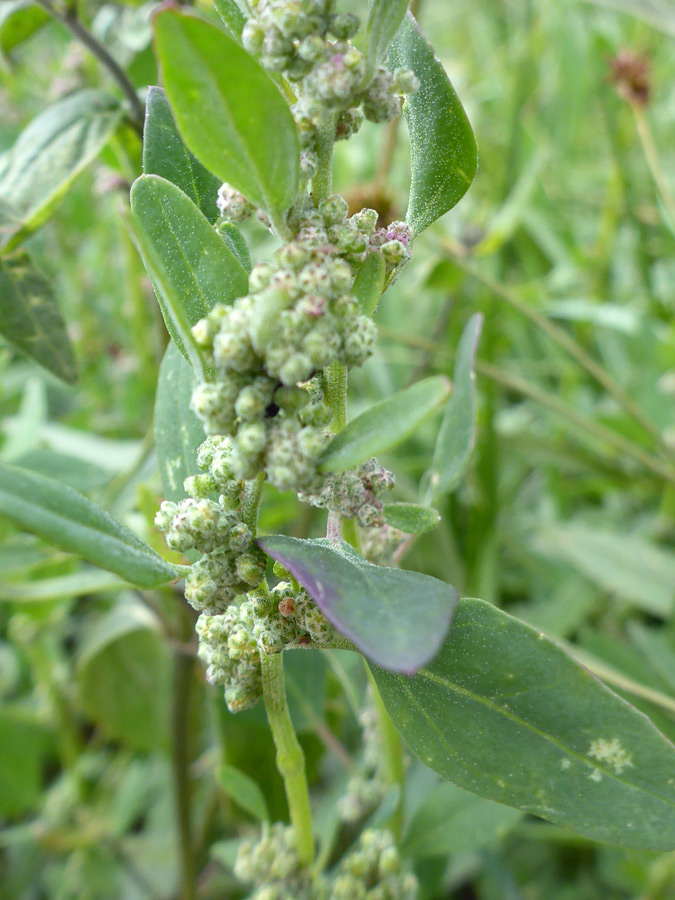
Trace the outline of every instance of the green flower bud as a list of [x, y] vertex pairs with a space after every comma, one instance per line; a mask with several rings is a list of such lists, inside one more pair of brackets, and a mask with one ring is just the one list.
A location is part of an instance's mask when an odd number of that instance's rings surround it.
[[346, 200], [339, 194], [335, 194], [322, 201], [319, 205], [319, 210], [323, 217], [327, 225], [335, 225], [345, 220], [348, 212], [348, 205]]
[[265, 574], [266, 562], [264, 556], [256, 555], [252, 553], [246, 553], [237, 557], [236, 564], [236, 571], [239, 578], [248, 585], [255, 587], [261, 582]]
[[360, 24], [358, 19], [354, 14], [347, 13], [345, 14], [339, 14], [332, 16], [329, 22], [329, 31], [339, 40], [348, 40], [358, 32]]

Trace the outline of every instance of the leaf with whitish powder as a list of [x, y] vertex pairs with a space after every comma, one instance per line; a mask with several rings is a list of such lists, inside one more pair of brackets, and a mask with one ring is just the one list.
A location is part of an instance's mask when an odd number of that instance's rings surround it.
[[669, 851], [675, 847], [675, 748], [643, 714], [613, 693], [546, 636], [483, 601], [466, 598], [459, 603], [448, 638], [435, 660], [412, 679], [377, 668], [373, 672], [386, 708], [410, 749], [430, 768], [449, 781], [481, 796], [538, 815], [594, 840], [636, 848]]
[[448, 630], [458, 596], [453, 587], [435, 578], [414, 572], [374, 565], [365, 560], [345, 542], [328, 539], [303, 540], [277, 535], [260, 538], [258, 543], [266, 553], [283, 565], [308, 592], [330, 622], [371, 660], [391, 670], [411, 673], [426, 663], [439, 649]]

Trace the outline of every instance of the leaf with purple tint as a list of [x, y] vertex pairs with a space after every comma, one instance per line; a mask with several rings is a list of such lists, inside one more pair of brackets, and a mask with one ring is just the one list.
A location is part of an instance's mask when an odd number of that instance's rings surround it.
[[453, 587], [430, 576], [371, 564], [341, 540], [322, 539], [302, 540], [285, 536], [275, 535], [259, 539], [258, 543], [267, 554], [282, 564], [308, 592], [331, 623], [370, 659], [380, 666], [393, 671], [412, 674], [435, 656], [445, 639], [459, 595]]

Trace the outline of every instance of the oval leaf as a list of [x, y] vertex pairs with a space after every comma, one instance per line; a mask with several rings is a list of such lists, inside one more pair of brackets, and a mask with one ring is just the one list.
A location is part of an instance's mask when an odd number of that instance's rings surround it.
[[416, 235], [453, 207], [468, 190], [477, 170], [477, 148], [471, 127], [461, 104], [439, 60], [412, 15], [408, 14], [390, 47], [388, 60], [391, 67], [404, 67], [412, 70], [420, 81], [420, 90], [406, 100], [405, 115], [410, 138], [412, 170], [409, 207], [406, 218]]
[[407, 534], [421, 535], [435, 528], [441, 520], [440, 514], [433, 508], [416, 504], [400, 502], [384, 505], [384, 516], [387, 524]]
[[353, 420], [331, 440], [321, 456], [320, 467], [323, 472], [335, 472], [353, 468], [369, 458], [396, 446], [408, 437], [446, 401], [451, 389], [449, 380], [443, 376], [433, 376], [417, 383], [374, 405]]
[[371, 0], [367, 32], [368, 32], [368, 60], [371, 71], [376, 66], [380, 64], [384, 58], [388, 47], [402, 23], [411, 0]]
[[0, 52], [7, 55], [17, 46], [26, 40], [50, 20], [49, 14], [30, 0], [5, 0], [0, 8]]
[[544, 635], [481, 600], [461, 600], [447, 641], [434, 661], [414, 678], [404, 678], [376, 668], [373, 674], [394, 723], [414, 753], [438, 774], [462, 788], [556, 822], [594, 840], [633, 847], [667, 851], [675, 848], [675, 748], [643, 715], [613, 693]]
[[73, 350], [50, 283], [33, 265], [25, 253], [0, 260], [0, 333], [14, 347], [34, 360], [67, 383], [75, 383], [77, 379], [77, 369]]
[[54, 546], [77, 555], [141, 587], [154, 587], [177, 578], [175, 570], [130, 530], [75, 490], [46, 477], [17, 467], [0, 464], [0, 512], [22, 528], [39, 536]]
[[245, 22], [245, 18], [235, 0], [214, 0], [214, 6], [221, 19], [233, 36], [238, 38], [241, 36]]
[[188, 196], [172, 183], [154, 174], [138, 178], [131, 189], [132, 223], [139, 250], [154, 286], [168, 330], [182, 353], [195, 369], [195, 358], [201, 355], [190, 329], [219, 302], [229, 302], [247, 292], [248, 278], [240, 263]]
[[183, 487], [184, 478], [200, 473], [196, 461], [198, 448], [205, 439], [203, 426], [191, 410], [189, 405], [194, 385], [193, 373], [174, 344], [169, 344], [160, 368], [155, 405], [155, 441], [161, 480], [165, 497], [174, 502], [186, 496]]
[[210, 222], [215, 222], [219, 215], [216, 201], [221, 182], [203, 167], [193, 154], [186, 148], [179, 133], [164, 90], [159, 87], [153, 86], [149, 88], [146, 100], [146, 115], [143, 139], [143, 171], [145, 175], [152, 174], [159, 175], [177, 186], [198, 206]]
[[355, 278], [352, 290], [353, 295], [357, 298], [365, 315], [370, 315], [375, 311], [385, 286], [385, 265], [382, 253], [376, 252], [368, 255], [360, 267]]
[[461, 336], [456, 355], [453, 378], [453, 391], [445, 410], [435, 447], [433, 459], [429, 474], [428, 502], [453, 490], [463, 476], [471, 456], [475, 441], [475, 417], [476, 409], [474, 361], [483, 321], [481, 314], [476, 314], [468, 322]]
[[225, 792], [234, 802], [260, 822], [269, 821], [269, 814], [264, 796], [258, 784], [249, 776], [234, 766], [226, 765], [220, 765], [216, 770], [216, 777], [220, 785]]
[[188, 146], [205, 167], [245, 195], [251, 202], [267, 210], [273, 218], [278, 218], [294, 201], [299, 185], [299, 142], [292, 114], [281, 93], [265, 71], [235, 40], [220, 29], [193, 16], [172, 10], [163, 10], [155, 18], [156, 44], [167, 94], [181, 132]]
[[345, 542], [326, 539], [303, 540], [276, 535], [260, 539], [258, 543], [266, 553], [283, 565], [309, 593], [329, 621], [367, 656], [379, 665], [398, 672], [413, 672], [434, 656], [447, 633], [458, 596], [454, 588], [432, 577], [413, 572], [373, 565], [365, 560]]
[[98, 155], [119, 123], [122, 113], [119, 101], [101, 91], [83, 90], [62, 99], [35, 118], [19, 136], [13, 146], [0, 160], [0, 200], [16, 212], [19, 219], [13, 229], [3, 230], [2, 243], [5, 249], [11, 249], [46, 220], [82, 169]]

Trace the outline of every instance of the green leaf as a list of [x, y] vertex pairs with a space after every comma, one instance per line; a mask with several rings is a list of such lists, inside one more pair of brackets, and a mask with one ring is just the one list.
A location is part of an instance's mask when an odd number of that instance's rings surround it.
[[83, 459], [53, 450], [41, 447], [36, 447], [12, 460], [12, 464], [48, 476], [77, 490], [83, 492], [108, 485], [110, 481], [110, 474], [100, 467]]
[[466, 792], [448, 782], [435, 785], [421, 806], [417, 809], [406, 830], [402, 846], [403, 854], [415, 860], [475, 851], [495, 844], [509, 832], [522, 817], [522, 812]]
[[41, 790], [43, 778], [42, 773], [47, 742], [45, 729], [36, 718], [34, 714], [15, 705], [0, 705], [0, 816], [13, 816], [24, 812], [37, 804]]
[[572, 521], [566, 525], [548, 528], [539, 532], [535, 538], [535, 548], [547, 555], [566, 560], [605, 591], [616, 594], [629, 604], [654, 615], [666, 618], [672, 613], [675, 596], [675, 553], [640, 536], [615, 533], [581, 522]]
[[430, 502], [453, 490], [462, 478], [470, 459], [475, 441], [475, 420], [476, 408], [474, 362], [483, 320], [481, 314], [476, 314], [469, 320], [460, 338], [455, 361], [452, 394], [447, 404], [436, 443], [431, 467], [428, 474], [429, 482], [426, 499]]
[[154, 174], [162, 177], [177, 186], [195, 203], [210, 222], [215, 222], [219, 215], [217, 204], [217, 194], [221, 184], [220, 180], [206, 170], [196, 158], [185, 146], [179, 133], [164, 90], [159, 87], [151, 86], [146, 97], [146, 115], [143, 140], [143, 172], [147, 175]]
[[249, 776], [234, 766], [226, 765], [219, 765], [216, 770], [216, 777], [219, 784], [225, 792], [234, 802], [260, 822], [268, 822], [270, 818], [264, 796], [258, 784]]
[[74, 384], [78, 378], [74, 354], [51, 284], [33, 265], [25, 254], [16, 254], [0, 260], [0, 333], [14, 347], [34, 360], [67, 383]]
[[371, 0], [367, 30], [368, 38], [368, 57], [369, 67], [371, 71], [382, 62], [386, 54], [387, 49], [402, 23], [406, 14], [410, 0]]
[[86, 570], [77, 573], [32, 581], [12, 583], [7, 582], [0, 584], [0, 601], [28, 603], [35, 603], [102, 593], [128, 587], [128, 584], [109, 573], [98, 570]]
[[147, 608], [138, 602], [123, 600], [98, 620], [83, 640], [76, 671], [80, 697], [85, 713], [111, 738], [123, 741], [138, 750], [150, 750], [167, 743], [171, 660], [168, 646], [161, 634], [157, 620]]
[[12, 249], [47, 219], [79, 173], [97, 156], [109, 139], [121, 119], [122, 111], [118, 101], [105, 93], [93, 90], [84, 90], [67, 96], [36, 117], [19, 136], [12, 148], [0, 158], [0, 200], [17, 213], [19, 220], [11, 230], [5, 232], [3, 244], [6, 250]]
[[250, 253], [245, 239], [237, 227], [232, 222], [222, 221], [216, 225], [218, 231], [231, 253], [236, 257], [247, 274], [249, 276], [252, 269]]
[[131, 191], [132, 222], [138, 247], [153, 284], [169, 333], [185, 357], [197, 372], [202, 368], [201, 352], [191, 332], [191, 327], [202, 318], [219, 302], [228, 302], [247, 293], [248, 278], [240, 263], [188, 196], [172, 183], [156, 175], [145, 175], [136, 180]]
[[332, 439], [320, 457], [320, 469], [325, 472], [335, 472], [353, 468], [369, 458], [398, 445], [407, 438], [447, 400], [451, 388], [449, 380], [443, 376], [433, 376], [417, 383], [372, 406], [354, 419]]
[[675, 845], [675, 784], [672, 778], [675, 748], [643, 715], [619, 698], [542, 634], [481, 600], [461, 600], [447, 641], [433, 662], [412, 679], [374, 668], [374, 675], [391, 718], [413, 752], [430, 768], [459, 787], [546, 818], [594, 840], [653, 850], [671, 850]]
[[244, 25], [246, 20], [235, 0], [214, 0], [214, 6], [220, 17], [232, 35], [237, 38], [241, 37]]
[[385, 266], [384, 259], [381, 253], [375, 252], [367, 255], [356, 275], [352, 289], [352, 293], [358, 300], [365, 315], [370, 315], [375, 311], [385, 286]]
[[633, 16], [646, 22], [667, 34], [675, 37], [675, 11], [670, 0], [585, 0], [585, 2], [621, 13]]
[[263, 68], [231, 37], [221, 30], [191, 15], [164, 9], [155, 18], [156, 45], [167, 93], [180, 130], [188, 146], [206, 168], [241, 192], [254, 204], [267, 210], [277, 221], [295, 200], [299, 183], [299, 143], [294, 121], [285, 99]]
[[145, 587], [153, 587], [176, 578], [175, 570], [131, 531], [103, 510], [72, 489], [44, 476], [17, 467], [0, 464], [0, 512], [20, 527], [39, 536], [54, 546], [82, 557], [92, 563], [116, 574], [130, 583]]
[[477, 149], [472, 130], [461, 104], [448, 78], [432, 48], [412, 15], [408, 14], [390, 47], [388, 60], [391, 68], [404, 67], [412, 70], [420, 81], [420, 90], [406, 100], [405, 115], [410, 138], [412, 172], [409, 205], [406, 220], [417, 235], [453, 207], [468, 190], [477, 170]]
[[387, 524], [407, 534], [421, 535], [435, 528], [441, 520], [440, 514], [433, 508], [416, 504], [400, 502], [387, 504], [384, 507], [384, 516]]
[[186, 496], [182, 485], [186, 477], [200, 473], [196, 461], [198, 448], [205, 439], [203, 426], [191, 410], [189, 405], [193, 388], [195, 383], [193, 373], [174, 344], [169, 344], [160, 368], [155, 405], [155, 441], [161, 480], [165, 498], [176, 502]]
[[5, 0], [0, 7], [0, 53], [7, 55], [17, 46], [25, 41], [50, 20], [49, 14], [30, 0]]
[[457, 598], [454, 588], [432, 577], [413, 572], [373, 565], [365, 560], [345, 542], [328, 539], [303, 540], [277, 535], [260, 538], [258, 543], [266, 553], [283, 565], [308, 592], [331, 623], [366, 655], [380, 665], [396, 671], [411, 672], [425, 664], [438, 650], [448, 629]]

